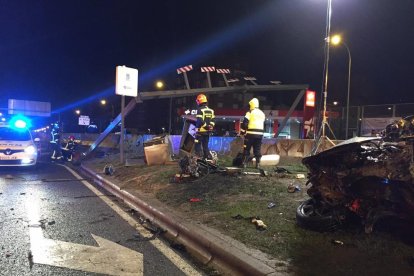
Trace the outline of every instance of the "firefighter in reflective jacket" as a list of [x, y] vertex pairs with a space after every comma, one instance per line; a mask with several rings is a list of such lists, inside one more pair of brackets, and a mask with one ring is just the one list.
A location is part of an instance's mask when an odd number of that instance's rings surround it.
[[207, 97], [203, 94], [199, 94], [196, 99], [198, 107], [196, 115], [196, 124], [195, 147], [195, 152], [199, 157], [203, 157], [205, 159], [211, 159], [209, 148], [208, 149], [209, 137], [213, 130], [215, 124], [214, 119], [215, 118], [214, 114], [214, 110], [207, 106]]
[[51, 159], [54, 160], [58, 159], [62, 159], [61, 148], [60, 132], [60, 128], [58, 123], [54, 123], [51, 127], [50, 138], [50, 143], [52, 152]]
[[256, 168], [260, 168], [261, 152], [261, 147], [264, 130], [265, 115], [259, 108], [259, 102], [257, 98], [253, 98], [249, 103], [250, 110], [246, 114], [243, 120], [241, 127], [240, 134], [244, 136], [244, 142], [243, 161], [243, 165], [245, 168], [249, 159], [250, 153], [251, 148], [253, 147], [253, 152], [256, 159]]
[[75, 141], [75, 137], [73, 136], [69, 136], [66, 142], [62, 148], [62, 152], [63, 158], [67, 161], [71, 162], [72, 160], [74, 151], [77, 144]]

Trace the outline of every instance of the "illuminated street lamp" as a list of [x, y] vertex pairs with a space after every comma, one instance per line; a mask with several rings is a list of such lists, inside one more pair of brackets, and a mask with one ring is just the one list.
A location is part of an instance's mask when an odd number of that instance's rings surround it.
[[78, 109], [74, 111], [76, 112], [75, 113], [78, 115], [82, 114], [80, 113], [82, 112]]
[[351, 71], [351, 62], [352, 62], [350, 50], [348, 46], [344, 41], [343, 43], [341, 36], [339, 35], [333, 35], [331, 39], [331, 43], [336, 46], [341, 44], [344, 45], [347, 51], [348, 55], [348, 80], [347, 95], [346, 114], [346, 121], [345, 138], [348, 139], [348, 133], [349, 113], [349, 107], [350, 91]]
[[157, 89], [161, 89], [164, 88], [164, 82], [159, 80], [157, 81], [156, 81], [155, 85]]

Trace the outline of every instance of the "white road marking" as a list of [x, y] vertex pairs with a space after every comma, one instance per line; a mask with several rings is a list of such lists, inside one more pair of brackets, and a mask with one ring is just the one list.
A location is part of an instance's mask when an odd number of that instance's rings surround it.
[[[136, 220], [114, 203], [107, 196], [102, 193], [86, 180], [81, 180], [82, 183], [100, 198], [112, 209], [120, 216], [130, 225], [136, 229], [144, 238], [150, 238], [154, 235], [146, 229], [140, 224], [136, 222]], [[186, 261], [179, 255], [169, 247], [165, 245], [162, 241], [157, 238], [148, 241], [156, 248], [178, 268], [184, 273], [191, 276], [202, 275]], [[70, 168], [66, 166], [64, 166], [67, 170], [73, 174], [77, 179], [82, 179], [82, 177]]]
[[138, 276], [143, 275], [143, 255], [137, 252], [100, 237], [92, 234], [93, 237], [98, 244], [98, 247], [72, 243], [44, 238], [40, 222], [39, 199], [34, 195], [31, 199], [26, 201], [26, 207], [30, 223], [29, 224], [30, 247], [34, 263], [61, 267], [78, 270], [108, 275], [131, 276]]

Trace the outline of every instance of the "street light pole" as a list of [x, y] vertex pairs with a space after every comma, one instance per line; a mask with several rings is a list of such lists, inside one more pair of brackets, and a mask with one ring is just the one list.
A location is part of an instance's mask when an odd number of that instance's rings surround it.
[[347, 44], [343, 42], [343, 44], [345, 47], [348, 53], [348, 77], [347, 92], [347, 96], [346, 115], [346, 125], [345, 138], [348, 139], [349, 123], [349, 110], [350, 94], [350, 90], [351, 72], [351, 68], [352, 62], [350, 50]]

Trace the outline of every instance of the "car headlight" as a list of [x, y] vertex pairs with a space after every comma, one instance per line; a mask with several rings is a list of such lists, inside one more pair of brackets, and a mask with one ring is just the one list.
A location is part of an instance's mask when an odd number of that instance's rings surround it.
[[34, 154], [36, 153], [36, 149], [33, 145], [29, 145], [31, 146], [26, 147], [24, 151], [25, 153], [30, 154]]

